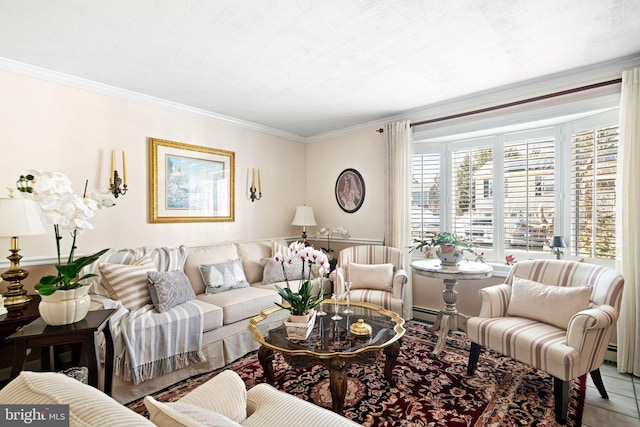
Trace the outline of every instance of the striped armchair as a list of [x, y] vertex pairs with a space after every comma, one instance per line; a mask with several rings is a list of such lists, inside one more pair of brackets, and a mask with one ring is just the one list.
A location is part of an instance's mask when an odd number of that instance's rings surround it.
[[[344, 282], [349, 275], [355, 276], [355, 268], [349, 268], [349, 263], [370, 265], [393, 264], [391, 277], [389, 277], [388, 289], [383, 290], [382, 286], [367, 288], [353, 286], [351, 293], [351, 300], [367, 302], [379, 305], [389, 310], [393, 311], [406, 318], [411, 318], [410, 314], [403, 313], [404, 308], [410, 306], [404, 304], [405, 292], [405, 286], [409, 278], [404, 268], [404, 255], [401, 249], [377, 245], [360, 245], [344, 249], [339, 252], [335, 283], [335, 293], [340, 294], [345, 292]], [[350, 280], [355, 283], [356, 277], [351, 277]]]
[[[624, 278], [611, 268], [578, 262], [557, 260], [518, 261], [503, 284], [481, 289], [482, 306], [479, 316], [469, 318], [466, 331], [471, 343], [467, 375], [474, 374], [482, 347], [486, 347], [548, 373], [554, 377], [554, 393], [556, 418], [559, 423], [566, 423], [569, 393], [569, 381], [589, 372], [602, 397], [608, 398], [599, 371], [618, 318]], [[582, 291], [585, 286], [591, 291]]]

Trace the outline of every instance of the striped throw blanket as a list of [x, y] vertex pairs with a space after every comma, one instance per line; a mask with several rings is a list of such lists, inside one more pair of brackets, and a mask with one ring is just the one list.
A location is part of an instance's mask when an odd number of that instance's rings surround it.
[[116, 364], [115, 373], [126, 381], [132, 381], [136, 384], [173, 371], [194, 363], [206, 360], [202, 350], [203, 312], [197, 305], [190, 302], [185, 302], [167, 311], [160, 313], [156, 311], [152, 305], [146, 305], [142, 308], [125, 313], [114, 324], [112, 330], [115, 341]]

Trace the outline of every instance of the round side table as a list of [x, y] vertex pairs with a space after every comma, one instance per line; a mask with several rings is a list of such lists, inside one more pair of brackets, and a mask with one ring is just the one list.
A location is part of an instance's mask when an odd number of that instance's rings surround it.
[[445, 304], [444, 309], [440, 311], [433, 326], [429, 330], [433, 332], [440, 331], [437, 343], [434, 349], [430, 354], [430, 358], [435, 358], [444, 348], [449, 331], [463, 329], [466, 324], [467, 316], [458, 312], [456, 305], [458, 292], [454, 289], [459, 280], [476, 280], [490, 277], [493, 268], [487, 264], [475, 262], [463, 262], [455, 266], [443, 265], [440, 260], [421, 260], [412, 262], [411, 266], [416, 273], [423, 276], [438, 279], [442, 279], [445, 287], [442, 294]]

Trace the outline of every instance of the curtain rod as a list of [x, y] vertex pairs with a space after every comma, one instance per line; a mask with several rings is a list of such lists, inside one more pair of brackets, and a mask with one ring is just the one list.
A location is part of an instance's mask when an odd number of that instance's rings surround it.
[[[621, 83], [623, 78], [618, 78], [611, 80], [597, 83], [576, 88], [561, 91], [517, 101], [471, 111], [418, 122], [412, 123], [410, 125], [411, 127], [423, 125], [478, 114], [516, 106], [556, 97], [593, 89], [601, 87]], [[384, 128], [380, 128], [375, 131], [379, 133], [384, 133]]]

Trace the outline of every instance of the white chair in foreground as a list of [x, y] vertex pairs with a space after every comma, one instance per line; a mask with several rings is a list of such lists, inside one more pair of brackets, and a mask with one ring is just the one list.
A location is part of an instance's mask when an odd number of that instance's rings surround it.
[[553, 376], [556, 420], [561, 423], [566, 423], [569, 397], [569, 381], [589, 372], [602, 398], [608, 398], [599, 370], [604, 360], [605, 354], [618, 318], [624, 278], [617, 272], [610, 268], [578, 262], [555, 260], [519, 261], [511, 271], [505, 283], [481, 289], [482, 306], [480, 316], [468, 318], [467, 331], [471, 344], [467, 375], [474, 374], [482, 347], [486, 347], [543, 371]]

